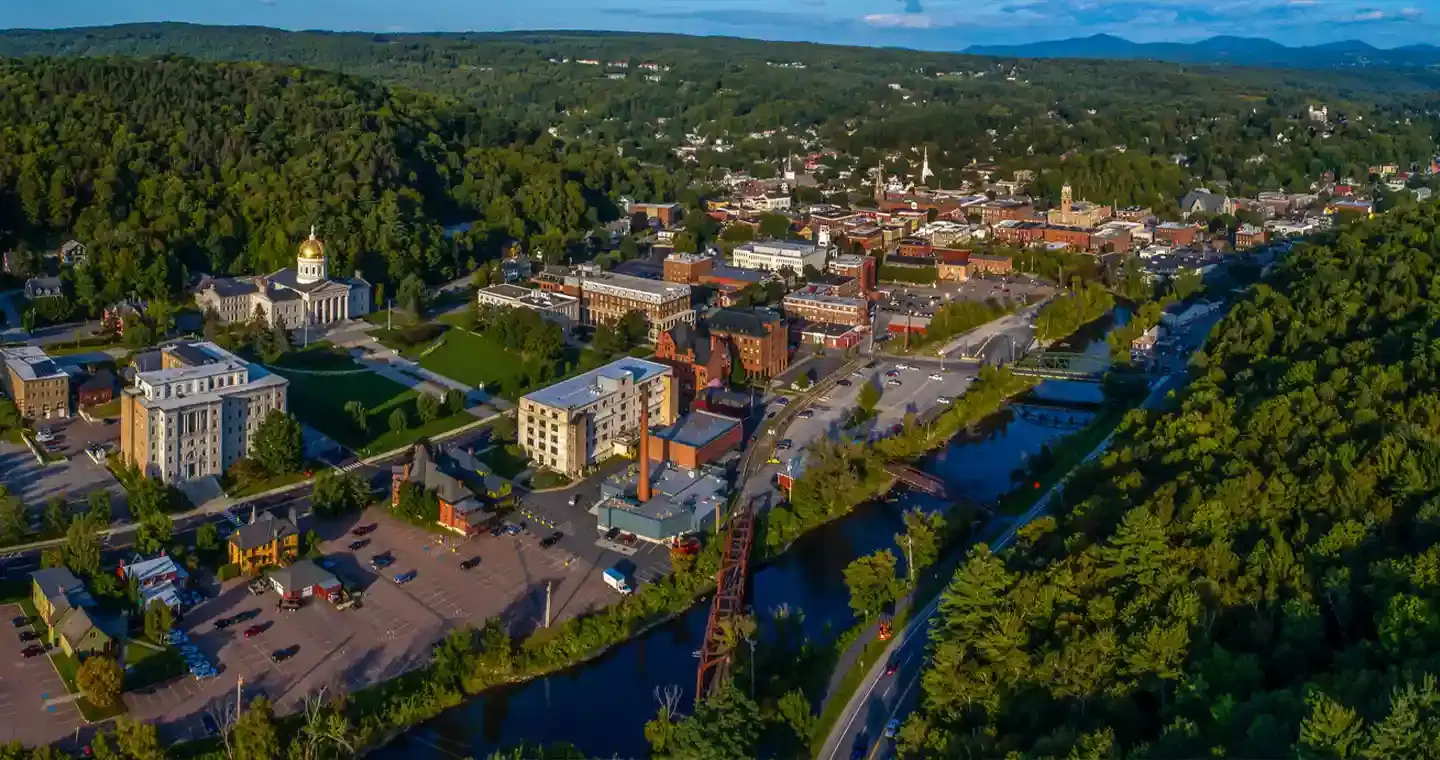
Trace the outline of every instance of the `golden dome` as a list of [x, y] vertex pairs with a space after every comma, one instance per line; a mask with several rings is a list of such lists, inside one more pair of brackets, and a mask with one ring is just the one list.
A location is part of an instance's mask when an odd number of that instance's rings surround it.
[[302, 259], [323, 259], [325, 255], [324, 245], [315, 235], [314, 227], [312, 226], [310, 236], [301, 243], [298, 256]]

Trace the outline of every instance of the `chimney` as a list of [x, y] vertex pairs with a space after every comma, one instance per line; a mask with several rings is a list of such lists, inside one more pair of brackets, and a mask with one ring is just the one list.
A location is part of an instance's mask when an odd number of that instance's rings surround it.
[[642, 503], [648, 502], [651, 496], [649, 442], [648, 388], [640, 388], [640, 436], [639, 455], [640, 459], [639, 476], [639, 481], [637, 489], [637, 498]]

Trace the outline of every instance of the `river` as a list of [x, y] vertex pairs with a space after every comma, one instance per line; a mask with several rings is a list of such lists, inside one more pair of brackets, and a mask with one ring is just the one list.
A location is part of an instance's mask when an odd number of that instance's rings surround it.
[[[644, 757], [649, 752], [642, 725], [656, 715], [655, 690], [674, 684], [683, 691], [682, 709], [692, 705], [698, 651], [709, 612], [708, 601], [673, 621], [614, 649], [599, 659], [553, 675], [514, 686], [495, 689], [416, 728], [372, 755], [383, 760], [483, 757], [500, 748], [568, 742], [589, 756]], [[806, 632], [814, 642], [828, 642], [855, 622], [841, 572], [853, 559], [878, 549], [895, 548], [894, 535], [902, 530], [901, 509], [910, 504], [925, 504], [922, 496], [905, 494], [897, 501], [864, 503], [846, 517], [816, 529], [798, 540], [790, 551], [755, 574], [751, 604], [761, 617], [782, 604], [803, 611]], [[1010, 475], [1045, 445], [1061, 438], [1071, 430], [1021, 419], [1007, 407], [924, 460], [923, 468], [946, 481], [951, 490], [979, 501], [993, 501], [1015, 486]], [[1038, 400], [1054, 402], [1100, 402], [1099, 385], [1046, 380], [1030, 393]], [[1104, 337], [1112, 326], [1128, 320], [1128, 312], [1118, 308], [1114, 317], [1089, 326], [1069, 347], [1097, 353], [1108, 350]], [[1076, 411], [1068, 414], [1084, 417], [1090, 412]]]

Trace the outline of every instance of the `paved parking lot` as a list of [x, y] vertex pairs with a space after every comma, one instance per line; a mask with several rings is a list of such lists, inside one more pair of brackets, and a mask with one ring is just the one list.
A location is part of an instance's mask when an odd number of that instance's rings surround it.
[[[814, 440], [835, 437], [849, 411], [857, 407], [860, 390], [864, 382], [876, 382], [883, 390], [876, 408], [877, 416], [862, 428], [867, 433], [884, 430], [903, 421], [908, 412], [922, 413], [937, 404], [940, 397], [959, 398], [977, 375], [975, 368], [960, 364], [942, 371], [937, 368], [923, 368], [909, 371], [897, 370], [898, 386], [888, 386], [886, 373], [902, 362], [880, 361], [875, 368], [862, 370], [862, 376], [848, 376], [849, 386], [836, 386], [817, 404], [811, 407], [815, 414], [808, 419], [798, 417], [781, 437], [791, 439], [794, 447], [791, 453], [797, 453]], [[939, 380], [930, 379], [932, 375], [939, 375]]]
[[0, 743], [18, 741], [29, 746], [52, 744], [59, 737], [71, 737], [84, 722], [76, 706], [69, 701], [47, 706], [46, 700], [68, 695], [67, 690], [48, 657], [23, 658], [20, 654], [23, 645], [19, 638], [20, 631], [11, 624], [12, 618], [24, 614], [18, 605], [0, 605]]
[[[83, 503], [91, 490], [106, 489], [111, 492], [112, 514], [120, 518], [128, 514], [123, 489], [108, 470], [92, 461], [82, 451], [87, 442], [80, 444], [77, 453], [64, 462], [41, 466], [26, 445], [0, 442], [0, 483], [38, 513], [48, 500], [55, 496], [62, 496], [72, 503]], [[57, 427], [57, 435], [60, 439], [63, 451], [69, 438]], [[90, 424], [75, 419], [72, 423], [84, 427]]]

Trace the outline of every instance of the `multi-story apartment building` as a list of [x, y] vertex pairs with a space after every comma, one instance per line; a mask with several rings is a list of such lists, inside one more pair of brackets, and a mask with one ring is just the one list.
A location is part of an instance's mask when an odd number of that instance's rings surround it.
[[581, 319], [586, 325], [608, 325], [619, 321], [631, 311], [639, 311], [645, 316], [649, 325], [648, 340], [652, 343], [658, 340], [660, 334], [682, 323], [694, 324], [696, 316], [691, 306], [691, 287], [685, 284], [651, 280], [628, 275], [609, 273], [597, 273], [580, 279]]
[[41, 348], [27, 346], [12, 348], [0, 349], [0, 362], [3, 366], [4, 388], [15, 404], [22, 418], [30, 420], [61, 419], [70, 415], [70, 377]]
[[830, 261], [828, 271], [834, 274], [858, 280], [861, 292], [869, 293], [876, 285], [876, 259], [872, 257], [849, 254], [844, 254], [836, 257]]
[[170, 483], [220, 474], [237, 460], [248, 455], [254, 437], [266, 415], [272, 410], [286, 411], [288, 380], [243, 360], [210, 342], [169, 345], [162, 350], [161, 369], [136, 374], [134, 384], [121, 395], [121, 451], [124, 461], [148, 476]]
[[773, 271], [788, 269], [798, 275], [803, 274], [807, 266], [823, 271], [826, 263], [827, 248], [812, 244], [800, 242], [769, 240], [751, 242], [736, 247], [732, 253], [732, 262], [735, 267]]
[[788, 368], [788, 333], [784, 321], [777, 312], [764, 308], [746, 309], [721, 309], [712, 313], [707, 319], [707, 324], [712, 336], [728, 340], [746, 373], [752, 377], [773, 377], [782, 373]]
[[799, 319], [808, 322], [857, 326], [868, 324], [869, 320], [868, 301], [862, 298], [828, 295], [813, 287], [806, 287], [787, 296], [781, 303], [786, 315], [792, 319]]
[[518, 415], [518, 433], [521, 446], [538, 465], [572, 476], [581, 475], [588, 466], [614, 454], [627, 453], [639, 442], [642, 431], [642, 401], [648, 405], [648, 425], [670, 425], [678, 418], [678, 395], [675, 391], [671, 366], [634, 358], [625, 358], [521, 397]]
[[544, 318], [559, 324], [564, 329], [569, 329], [580, 322], [580, 299], [562, 293], [528, 288], [510, 284], [498, 284], [479, 290], [477, 294], [477, 303], [501, 308], [522, 308], [534, 310]]

